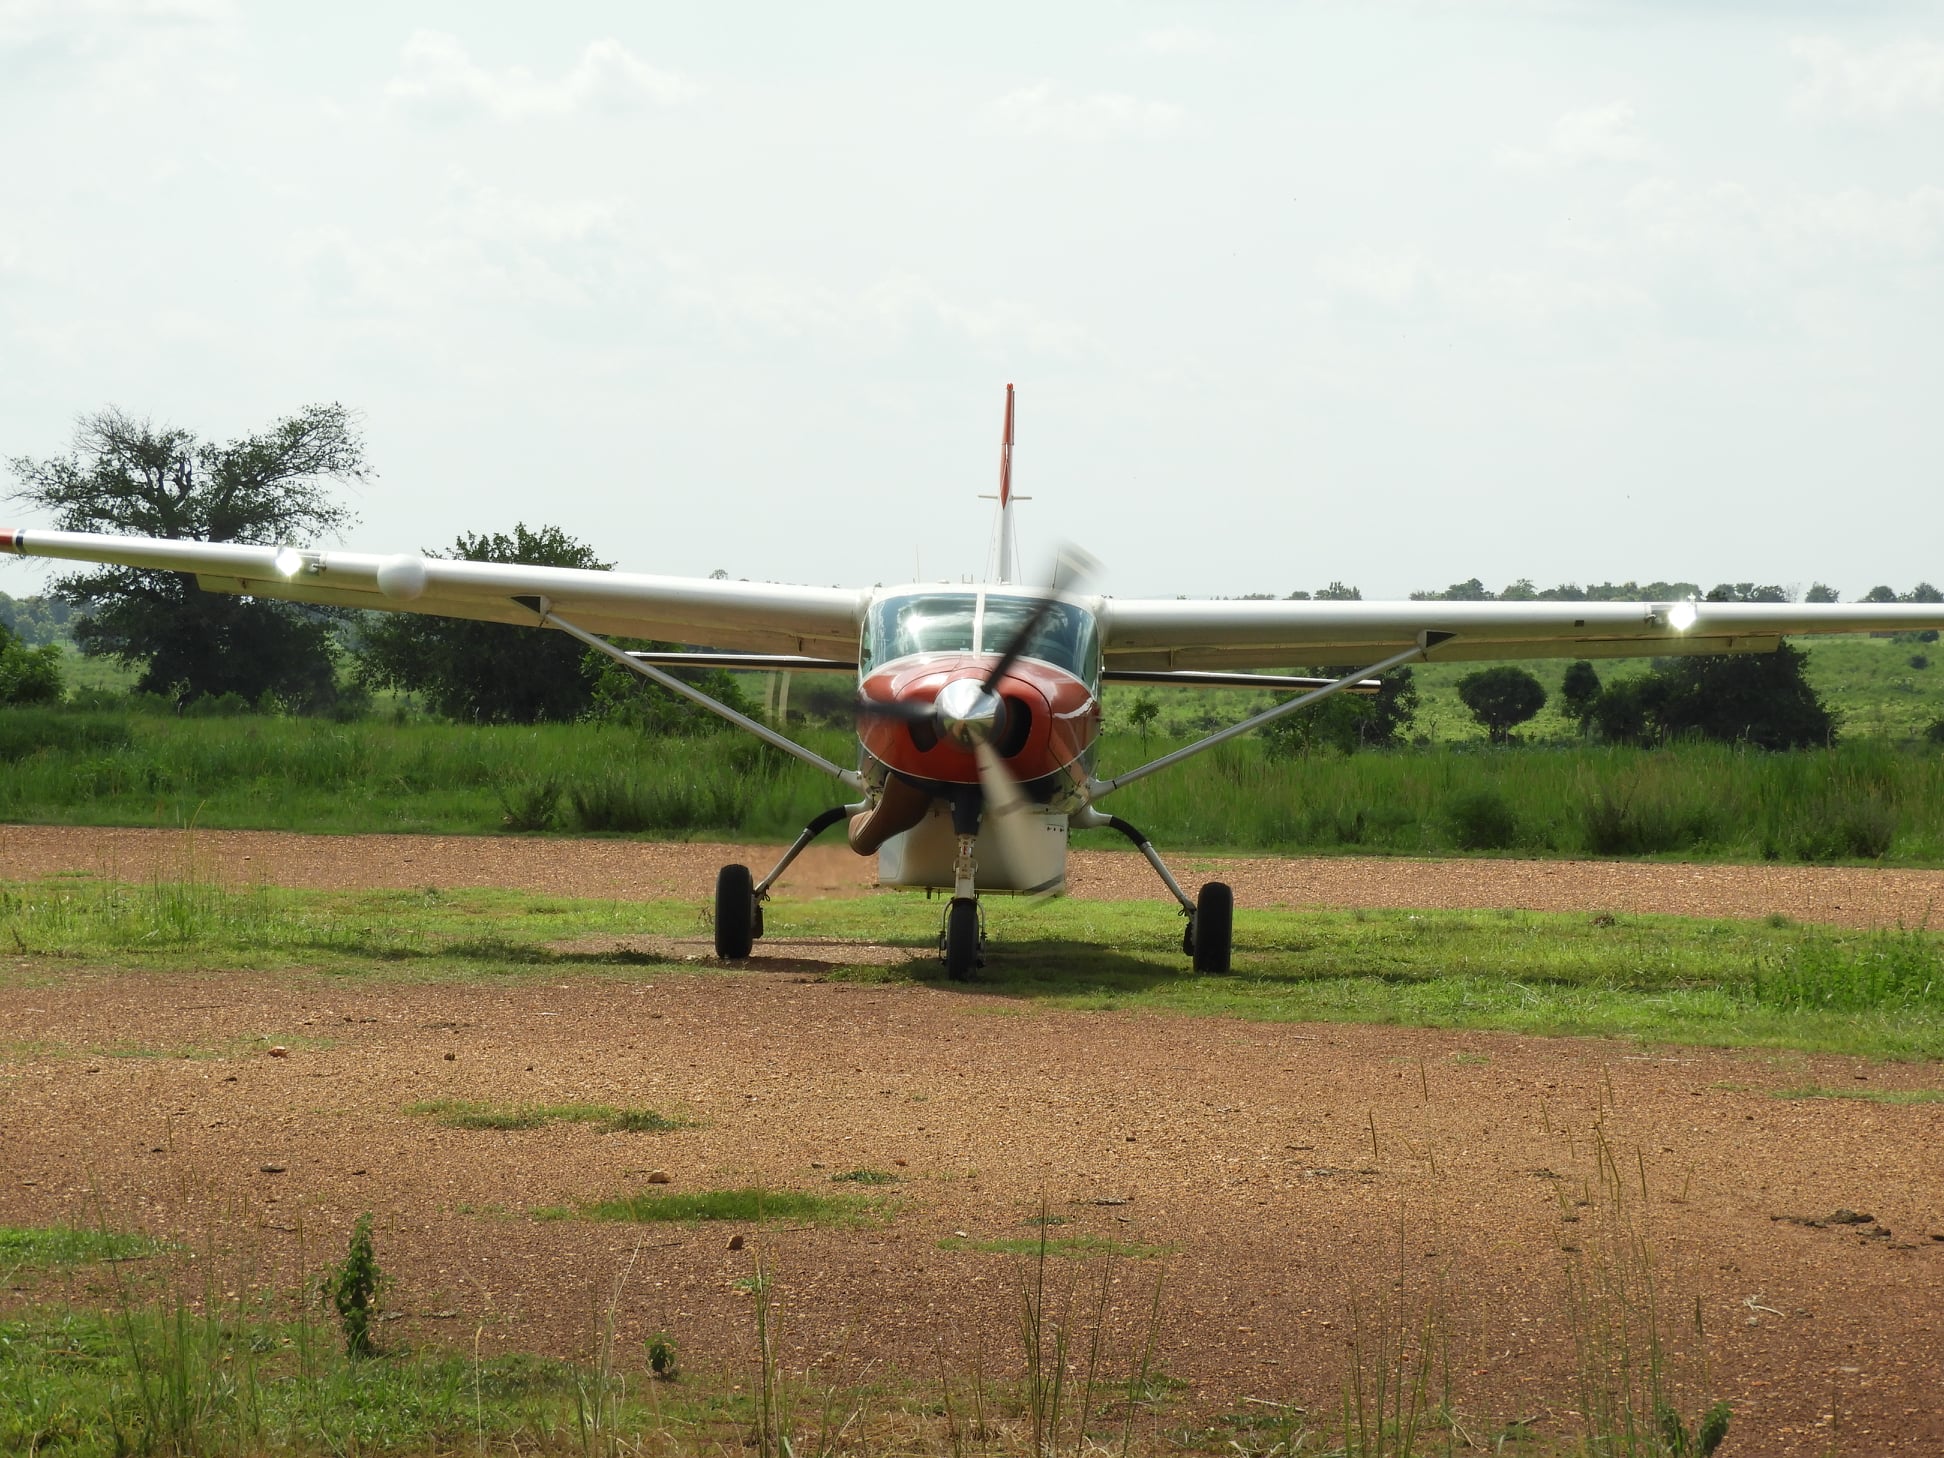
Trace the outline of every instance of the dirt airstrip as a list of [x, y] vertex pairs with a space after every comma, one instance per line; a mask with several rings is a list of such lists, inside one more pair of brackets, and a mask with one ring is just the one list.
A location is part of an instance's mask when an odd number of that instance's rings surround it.
[[[256, 1288], [294, 1289], [369, 1208], [395, 1285], [389, 1337], [585, 1355], [623, 1272], [617, 1324], [633, 1361], [647, 1332], [673, 1332], [693, 1365], [732, 1368], [751, 1362], [750, 1297], [737, 1287], [759, 1249], [776, 1267], [793, 1354], [836, 1352], [911, 1374], [1015, 1363], [1016, 1259], [978, 1245], [1049, 1230], [1124, 1244], [1106, 1324], [1124, 1350], [1143, 1336], [1156, 1273], [1166, 1271], [1158, 1356], [1186, 1413], [1258, 1401], [1328, 1404], [1351, 1357], [1349, 1309], [1401, 1292], [1417, 1312], [1442, 1274], [1461, 1414], [1482, 1440], [1517, 1416], [1559, 1433], [1575, 1400], [1568, 1275], [1613, 1269], [1613, 1171], [1627, 1212], [1648, 1222], [1672, 1348], [1692, 1399], [1728, 1397], [1736, 1413], [1726, 1454], [1944, 1453], [1944, 1105], [1774, 1098], [1800, 1085], [1883, 1091], [1937, 1085], [1935, 1067], [1354, 1026], [1282, 1025], [1051, 1010], [977, 989], [818, 981], [809, 950], [788, 973], [649, 966], [634, 977], [459, 985], [232, 972], [135, 976], [14, 957], [0, 989], [0, 1225], [107, 1220], [186, 1238]], [[1944, 886], [1939, 873], [1660, 866], [1343, 860], [1219, 862], [1244, 904], [1533, 907], [1917, 924]], [[501, 885], [594, 896], [697, 896], [722, 859], [765, 860], [762, 849], [599, 842], [199, 834], [196, 863], [228, 877], [304, 886]], [[654, 1169], [677, 1191], [745, 1184], [891, 1195], [887, 1216], [850, 1228], [641, 1227], [533, 1218], [533, 1210], [639, 1190]], [[180, 864], [181, 836], [0, 826], [0, 880], [87, 869], [137, 880]], [[519, 1131], [462, 1131], [404, 1112], [414, 1100], [650, 1106], [694, 1121], [674, 1134], [622, 1134], [570, 1123]], [[1135, 858], [1088, 852], [1074, 861], [1074, 894], [1147, 898], [1157, 888]], [[809, 860], [788, 894], [863, 894], [861, 867], [839, 852]], [[0, 1305], [53, 1297], [90, 1277], [16, 1277]], [[886, 1187], [831, 1182], [856, 1168], [895, 1175]]]

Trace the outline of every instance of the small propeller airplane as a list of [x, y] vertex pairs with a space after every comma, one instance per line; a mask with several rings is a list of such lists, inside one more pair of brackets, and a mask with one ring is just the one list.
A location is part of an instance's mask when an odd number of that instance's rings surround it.
[[[1198, 972], [1226, 973], [1231, 961], [1233, 896], [1226, 883], [1209, 882], [1191, 899], [1138, 828], [1098, 808], [1112, 792], [1339, 693], [1376, 693], [1383, 674], [1411, 662], [1773, 652], [1785, 635], [1944, 629], [1944, 606], [1926, 604], [1364, 601], [1121, 599], [1087, 591], [1088, 559], [1067, 551], [1046, 588], [1016, 583], [1012, 485], [1013, 387], [1008, 384], [1001, 452], [995, 581], [980, 586], [927, 584], [847, 590], [270, 546], [0, 528], [0, 552], [194, 574], [201, 589], [327, 606], [430, 614], [558, 630], [832, 777], [851, 797], [816, 816], [760, 881], [742, 864], [720, 868], [714, 899], [714, 948], [722, 959], [746, 958], [763, 934], [763, 905], [783, 872], [816, 836], [845, 821], [852, 850], [877, 857], [880, 885], [950, 892], [938, 945], [948, 976], [966, 980], [984, 960], [980, 893], [1056, 894], [1063, 886], [1070, 831], [1099, 828], [1125, 835], [1152, 867], [1184, 914], [1183, 950]], [[1283, 702], [1109, 779], [1094, 774], [1103, 686], [1118, 683], [1293, 691]], [[682, 667], [857, 674], [859, 767], [841, 766], [677, 678]], [[706, 645], [708, 651], [629, 652], [610, 636]], [[1366, 665], [1339, 677], [1319, 678], [1261, 671], [1334, 662]]]

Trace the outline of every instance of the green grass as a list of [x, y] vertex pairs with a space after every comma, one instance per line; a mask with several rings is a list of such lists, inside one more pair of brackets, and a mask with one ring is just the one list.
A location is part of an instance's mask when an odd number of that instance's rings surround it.
[[[1944, 864], [1944, 756], [1935, 745], [1902, 742], [1888, 719], [1884, 737], [1857, 736], [1833, 749], [1766, 755], [1702, 743], [1646, 750], [1589, 746], [1569, 737], [1496, 749], [1471, 741], [1377, 753], [1278, 760], [1256, 739], [1236, 741], [1121, 791], [1105, 803], [1166, 848], [1436, 855], [1461, 850], [1529, 855], [1665, 855], [1704, 859]], [[252, 715], [209, 719], [0, 709], [0, 820], [341, 831], [505, 832], [509, 826], [547, 825], [558, 831], [785, 840], [843, 792], [814, 771], [740, 735], [648, 740], [621, 728], [582, 724], [525, 727], [363, 722], [344, 725]], [[1144, 754], [1138, 734], [1108, 732], [1097, 765], [1106, 776], [1184, 742], [1184, 733], [1155, 736]], [[840, 763], [855, 756], [854, 740], [840, 731], [811, 730], [801, 737]], [[1087, 831], [1077, 844], [1125, 848], [1117, 836]], [[1219, 723], [1250, 707], [1243, 694], [1230, 711], [1201, 710]], [[1866, 653], [1897, 645], [1869, 640], [1832, 646]]]
[[1936, 1089], [1892, 1090], [1805, 1086], [1776, 1091], [1774, 1097], [1787, 1100], [1831, 1099], [1840, 1100], [1853, 1100], [1896, 1105], [1906, 1105], [1944, 1102], [1944, 1090]]
[[980, 1239], [954, 1236], [938, 1241], [940, 1250], [976, 1252], [1036, 1258], [1043, 1252], [1048, 1258], [1081, 1259], [1108, 1256], [1123, 1259], [1154, 1259], [1169, 1254], [1173, 1248], [1112, 1239], [1088, 1233], [1045, 1239], [1037, 1235]]
[[[1944, 935], [1922, 930], [1862, 932], [1797, 924], [1483, 911], [1238, 911], [1233, 975], [1196, 978], [1179, 955], [1180, 919], [1165, 903], [991, 902], [986, 966], [971, 987], [944, 983], [935, 954], [937, 910], [917, 897], [888, 895], [769, 906], [768, 934], [777, 938], [850, 940], [908, 948], [909, 963], [835, 966], [831, 975], [859, 982], [932, 982], [968, 999], [968, 1009], [1049, 1007], [1290, 1021], [1355, 1021], [1921, 1058], [1944, 1057]], [[510, 979], [714, 975], [708, 964], [660, 961], [627, 951], [556, 952], [547, 945], [564, 937], [708, 936], [696, 905], [672, 902], [576, 901], [499, 891], [346, 893], [156, 884], [131, 886], [58, 880], [0, 886], [0, 986], [31, 984], [76, 961], [166, 972], [219, 966], [270, 971], [301, 968], [352, 979]]]
[[165, 1248], [163, 1244], [141, 1234], [58, 1226], [46, 1227], [0, 1227], [0, 1271], [24, 1267], [56, 1267], [144, 1258]]
[[884, 1210], [881, 1198], [850, 1195], [831, 1196], [756, 1187], [687, 1192], [644, 1193], [579, 1206], [577, 1213], [586, 1218], [642, 1223], [647, 1222], [695, 1223], [728, 1221], [767, 1224], [794, 1222], [817, 1224], [851, 1224]]
[[278, 1452], [307, 1455], [481, 1452], [574, 1453], [613, 1452], [617, 1433], [733, 1433], [744, 1406], [735, 1393], [645, 1389], [569, 1363], [520, 1354], [482, 1357], [455, 1351], [390, 1350], [371, 1360], [346, 1359], [334, 1337], [308, 1323], [249, 1319], [231, 1303], [210, 1303], [210, 1309], [135, 1307], [109, 1314], [47, 1307], [0, 1322], [0, 1453], [106, 1458], [132, 1453], [211, 1455]]
[[901, 1178], [895, 1174], [887, 1171], [864, 1168], [860, 1168], [830, 1175], [831, 1182], [844, 1182], [875, 1186], [883, 1186], [898, 1183]]
[[450, 1127], [471, 1130], [526, 1130], [542, 1128], [553, 1123], [594, 1123], [611, 1132], [650, 1133], [670, 1132], [694, 1127], [691, 1123], [648, 1109], [622, 1109], [603, 1104], [575, 1103], [551, 1105], [506, 1105], [447, 1099], [414, 1102], [405, 1109], [410, 1114], [429, 1116]]

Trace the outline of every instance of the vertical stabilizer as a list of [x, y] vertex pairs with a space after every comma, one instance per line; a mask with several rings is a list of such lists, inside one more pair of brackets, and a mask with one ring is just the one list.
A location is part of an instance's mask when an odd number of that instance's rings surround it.
[[1014, 386], [1010, 381], [1007, 385], [1001, 452], [999, 490], [997, 570], [996, 579], [1001, 584], [1012, 584], [1015, 574], [1015, 544], [1012, 515], [1011, 473], [1014, 432]]

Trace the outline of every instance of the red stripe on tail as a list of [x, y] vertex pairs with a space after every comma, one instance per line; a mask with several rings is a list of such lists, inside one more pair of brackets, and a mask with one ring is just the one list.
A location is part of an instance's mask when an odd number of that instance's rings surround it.
[[1002, 442], [999, 495], [1002, 512], [1009, 502], [1014, 425], [1014, 384], [1008, 383], [1006, 387], [1006, 402]]

